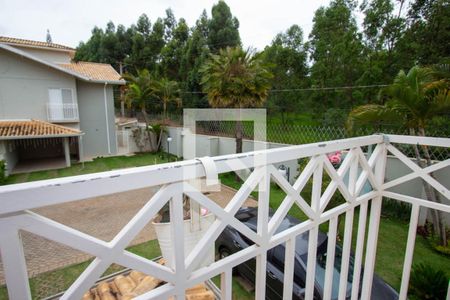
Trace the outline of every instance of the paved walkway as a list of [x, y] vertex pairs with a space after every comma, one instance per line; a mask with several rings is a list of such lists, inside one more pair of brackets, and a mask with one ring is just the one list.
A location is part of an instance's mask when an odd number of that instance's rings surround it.
[[[105, 241], [109, 241], [120, 231], [154, 194], [154, 189], [147, 188], [84, 200], [46, 207], [34, 210], [34, 212]], [[30, 278], [38, 274], [88, 260], [92, 256], [66, 246], [27, 232], [21, 231], [25, 255]], [[209, 194], [210, 198], [223, 207], [230, 201], [235, 192], [233, 189], [223, 186], [222, 191]], [[136, 237], [130, 245], [135, 245], [157, 238], [150, 222]], [[247, 199], [244, 206], [256, 206], [256, 201], [251, 199]], [[4, 283], [3, 269], [0, 260], [0, 285]]]

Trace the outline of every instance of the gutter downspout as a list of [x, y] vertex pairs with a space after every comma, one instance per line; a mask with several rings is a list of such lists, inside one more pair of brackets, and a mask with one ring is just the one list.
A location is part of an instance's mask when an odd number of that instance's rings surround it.
[[106, 130], [107, 134], [108, 152], [109, 156], [111, 153], [110, 136], [109, 124], [108, 119], [108, 110], [107, 101], [106, 88], [108, 83], [106, 82], [105, 81], [104, 88], [104, 100], [105, 112]]

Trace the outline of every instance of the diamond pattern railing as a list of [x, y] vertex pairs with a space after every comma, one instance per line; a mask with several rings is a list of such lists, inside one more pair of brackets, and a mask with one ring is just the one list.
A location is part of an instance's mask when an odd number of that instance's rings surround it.
[[[356, 208], [359, 212], [351, 298], [370, 299], [376, 255], [382, 198], [387, 197], [413, 204], [399, 299], [406, 299], [419, 211], [421, 206], [450, 213], [450, 206], [392, 192], [389, 189], [419, 176], [446, 199], [450, 200], [450, 191], [429, 174], [450, 166], [450, 158], [422, 169], [397, 148], [396, 144], [425, 144], [436, 147], [450, 148], [450, 139], [375, 135], [348, 139], [211, 158], [208, 169], [199, 159], [174, 163], [0, 187], [0, 249], [7, 287], [10, 299], [31, 299], [25, 258], [19, 231], [23, 230], [87, 253], [95, 258], [67, 290], [60, 299], [80, 299], [113, 262], [161, 279], [167, 283], [134, 299], [184, 298], [186, 289], [220, 274], [222, 299], [231, 299], [231, 276], [233, 267], [252, 258], [256, 259], [256, 299], [265, 299], [267, 251], [282, 243], [286, 244], [283, 294], [285, 299], [290, 299], [293, 291], [293, 271], [296, 237], [304, 232], [309, 235], [306, 282], [302, 292], [306, 299], [313, 299], [319, 226], [325, 223], [329, 225], [325, 278], [323, 299], [330, 299], [332, 290], [337, 228], [337, 217], [345, 214], [345, 220], [339, 286], [339, 298], [346, 298], [351, 253], [353, 222]], [[136, 189], [155, 186], [160, 188], [131, 219], [113, 239], [105, 241], [35, 213], [31, 209]], [[166, 203], [169, 203], [173, 243], [174, 268], [163, 266], [126, 250], [127, 246]], [[211, 175], [211, 169], [219, 174], [248, 168], [251, 173], [224, 209], [219, 206], [193, 184], [192, 180]], [[190, 252], [186, 254], [183, 227], [183, 199], [186, 194], [194, 204], [207, 209], [217, 218]], [[200, 267], [207, 251], [227, 225], [231, 226], [255, 244], [229, 256], [215, 261], [205, 267]], [[253, 190], [258, 190], [258, 219], [256, 233], [235, 218], [236, 213]], [[309, 161], [292, 186], [279, 172], [273, 164], [306, 157]], [[385, 172], [388, 153], [395, 156], [411, 169], [412, 173], [385, 183]], [[292, 206], [297, 206], [307, 217], [302, 223], [281, 232], [276, 231]], [[286, 196], [269, 221], [269, 206], [271, 181], [285, 192]], [[325, 154], [335, 151], [347, 151], [344, 160], [336, 170]], [[327, 208], [330, 200], [338, 190], [346, 201], [335, 208]], [[306, 198], [301, 193], [309, 180], [313, 182], [311, 195]], [[325, 175], [332, 179], [322, 192], [322, 182]], [[373, 146], [372, 154], [364, 154], [363, 148]], [[368, 183], [372, 188], [368, 192], [362, 188]]]

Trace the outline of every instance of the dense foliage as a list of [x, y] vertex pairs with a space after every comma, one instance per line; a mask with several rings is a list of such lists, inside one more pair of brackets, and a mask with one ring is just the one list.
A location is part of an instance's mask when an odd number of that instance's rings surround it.
[[[401, 69], [408, 70], [415, 65], [424, 66], [447, 63], [450, 56], [450, 0], [415, 0], [409, 1], [381, 0], [332, 0], [328, 6], [319, 8], [314, 14], [312, 30], [308, 37], [304, 37], [302, 28], [295, 24], [275, 36], [270, 44], [261, 51], [260, 55], [273, 74], [272, 87], [265, 105], [270, 111], [279, 113], [284, 123], [292, 114], [307, 113], [328, 120], [334, 116], [344, 115], [354, 107], [363, 104], [383, 104], [383, 98], [378, 97], [381, 87], [391, 82]], [[110, 63], [118, 70], [135, 74], [142, 68], [150, 70], [152, 76], [178, 82], [183, 107], [209, 107], [207, 97], [202, 91], [200, 69], [210, 54], [217, 54], [222, 48], [240, 46], [239, 22], [225, 2], [220, 0], [213, 6], [210, 17], [205, 10], [191, 28], [183, 18], [177, 19], [170, 8], [164, 17], [151, 21], [146, 14], [141, 15], [135, 24], [127, 27], [109, 22], [104, 29], [95, 27], [89, 40], [79, 44], [75, 60], [95, 61]], [[354, 16], [358, 13], [363, 16], [360, 26]], [[163, 111], [162, 106], [151, 106], [152, 111]], [[168, 108], [176, 110], [176, 104]]]
[[[381, 125], [380, 122], [386, 122], [395, 123], [402, 127], [407, 128], [412, 135], [425, 136], [427, 127], [432, 119], [439, 116], [450, 112], [450, 82], [448, 77], [443, 77], [441, 72], [428, 68], [415, 66], [407, 73], [401, 70], [395, 78], [392, 84], [383, 90], [383, 94], [386, 98], [384, 105], [378, 104], [369, 104], [358, 106], [351, 111], [348, 118], [348, 127], [351, 129], [356, 126], [364, 124], [370, 124]], [[435, 233], [439, 235], [440, 245], [446, 247], [447, 243], [446, 230], [444, 217], [441, 211], [435, 210], [431, 210]], [[423, 168], [433, 165], [428, 147], [421, 145], [422, 154], [419, 150], [419, 146], [413, 146], [416, 158], [419, 165]], [[434, 202], [441, 203], [440, 194], [433, 189], [428, 183], [424, 181], [424, 189], [428, 199]]]
[[4, 160], [0, 160], [0, 185], [4, 184], [5, 183], [7, 178], [6, 169], [6, 162]]
[[436, 269], [429, 265], [422, 264], [414, 265], [411, 273], [410, 284], [410, 290], [413, 295], [419, 299], [428, 299], [432, 300], [445, 299], [448, 285], [448, 280], [444, 271]]

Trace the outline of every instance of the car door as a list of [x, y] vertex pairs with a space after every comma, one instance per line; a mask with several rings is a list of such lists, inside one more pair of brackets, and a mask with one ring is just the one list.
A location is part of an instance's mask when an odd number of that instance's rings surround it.
[[[267, 288], [266, 289], [266, 298], [272, 300], [279, 299], [283, 299], [283, 289], [284, 279], [283, 266], [279, 264], [279, 260], [274, 259], [274, 249], [268, 250], [267, 261], [267, 267], [266, 265], [267, 270], [266, 283]], [[282, 245], [275, 247], [275, 249], [280, 247], [284, 248]]]
[[[255, 281], [256, 260], [254, 258], [249, 260], [248, 260], [237, 266], [237, 269], [240, 275], [252, 283], [256, 282]], [[254, 243], [245, 236], [239, 232], [237, 232], [236, 238], [232, 241], [235, 252], [240, 251], [240, 250], [248, 247], [249, 246], [253, 245]]]

